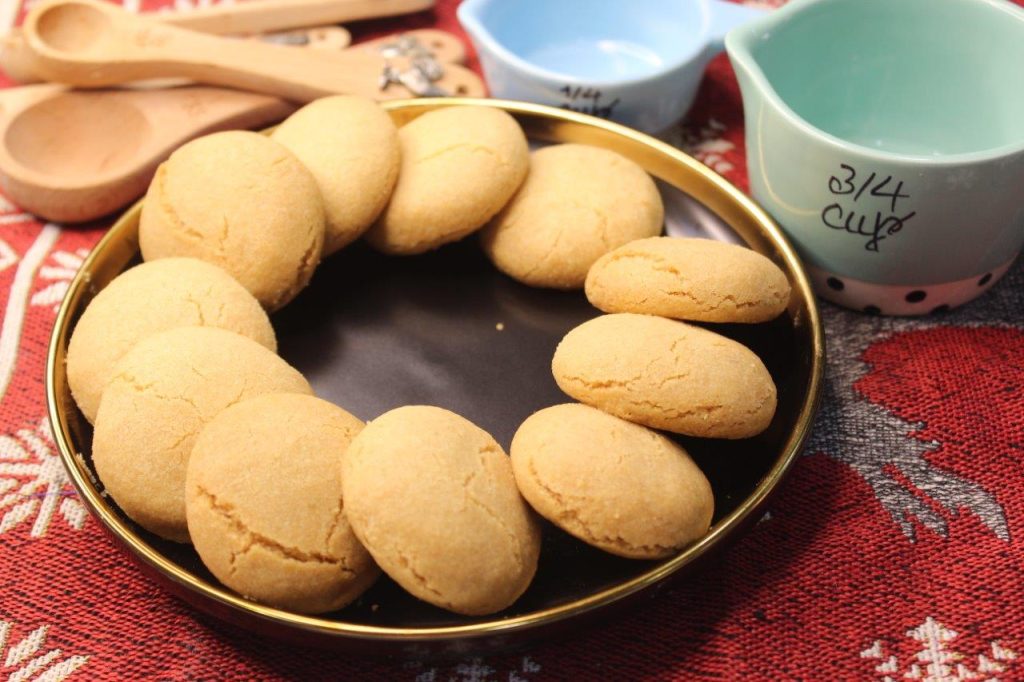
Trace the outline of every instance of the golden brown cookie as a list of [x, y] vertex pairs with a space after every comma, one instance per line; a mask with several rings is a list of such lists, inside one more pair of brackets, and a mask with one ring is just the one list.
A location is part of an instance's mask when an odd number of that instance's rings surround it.
[[401, 163], [398, 180], [391, 198], [381, 217], [367, 233], [366, 238], [375, 249], [390, 254], [414, 254], [429, 251], [445, 243], [459, 240], [480, 228], [508, 202], [527, 174], [529, 156], [526, 138], [518, 124], [508, 113], [495, 108], [454, 106], [441, 108], [422, 115], [399, 129]]
[[326, 257], [357, 239], [378, 217], [389, 199], [397, 178], [400, 160], [397, 130], [390, 117], [377, 103], [369, 99], [351, 96], [335, 96], [318, 99], [295, 112], [272, 133], [272, 139], [287, 147], [313, 174], [323, 195], [326, 213], [326, 231], [323, 252]]
[[93, 462], [103, 486], [128, 516], [153, 533], [178, 542], [188, 541], [185, 507], [185, 471], [192, 446], [201, 429], [226, 407], [261, 394], [281, 392], [312, 394], [311, 388], [302, 375], [269, 350], [246, 337], [215, 327], [178, 327], [145, 337], [120, 359], [99, 404], [92, 445]]
[[787, 308], [791, 289], [784, 272], [766, 257], [748, 248], [733, 244], [705, 239], [656, 237], [630, 242], [601, 257], [591, 268], [586, 279], [586, 296], [594, 306], [608, 313], [630, 312], [697, 321], [757, 323], [774, 319]]
[[553, 375], [560, 388], [575, 399], [621, 418], [651, 427], [694, 436], [735, 439], [754, 436], [767, 428], [776, 410], [776, 387], [762, 361], [745, 346], [713, 332], [681, 322], [654, 316], [623, 313], [599, 316], [570, 331], [558, 345], [552, 363]]
[[325, 221], [323, 200], [313, 175], [283, 146], [263, 135], [245, 131], [230, 131], [208, 135], [184, 144], [159, 166], [145, 198], [139, 228], [140, 247], [145, 261], [174, 256], [192, 256], [222, 267], [256, 297], [271, 312], [287, 303], [307, 284], [321, 257]]
[[341, 480], [341, 458], [353, 437], [364, 427], [362, 422], [341, 408], [310, 395], [273, 393], [246, 400], [221, 411], [202, 429], [192, 449], [186, 478], [186, 506], [189, 534], [202, 561], [222, 583], [249, 599], [300, 613], [321, 613], [341, 608], [359, 596], [379, 576], [379, 569], [354, 535], [344, 514]]
[[583, 287], [588, 269], [601, 256], [629, 241], [661, 234], [664, 215], [663, 204], [654, 182], [639, 165], [610, 150], [579, 144], [562, 144], [539, 149], [531, 155], [529, 175], [512, 200], [481, 232], [481, 244], [486, 254], [501, 271], [519, 281], [532, 286], [574, 290]]
[[110, 378], [115, 363], [140, 340], [153, 333], [179, 326], [212, 326], [226, 329], [250, 338], [272, 351], [276, 351], [276, 339], [266, 313], [250, 293], [223, 270], [211, 264], [193, 258], [168, 258], [141, 264], [124, 272], [109, 283], [88, 305], [76, 325], [68, 346], [67, 357], [68, 382], [79, 408], [90, 422], [94, 422], [102, 392]]
[[512, 604], [526, 590], [536, 570], [540, 541], [539, 525], [517, 490], [508, 457], [490, 435], [459, 415], [437, 407], [406, 406], [388, 412], [369, 423], [352, 442], [342, 461], [342, 482], [347, 516], [356, 535], [387, 574], [417, 598], [466, 616], [494, 613]]
[[575, 537], [611, 553], [628, 558], [651, 559], [667, 557], [707, 533], [715, 507], [710, 484], [683, 448], [657, 432], [588, 406], [574, 403], [553, 406], [532, 414], [519, 428], [511, 444], [511, 461], [519, 490], [537, 512]]

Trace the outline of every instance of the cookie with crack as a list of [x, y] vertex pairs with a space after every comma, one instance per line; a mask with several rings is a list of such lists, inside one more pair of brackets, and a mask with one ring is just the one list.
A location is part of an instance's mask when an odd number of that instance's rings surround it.
[[212, 326], [227, 329], [248, 337], [272, 351], [276, 351], [275, 335], [266, 313], [252, 295], [221, 268], [193, 258], [167, 258], [140, 264], [122, 273], [101, 290], [89, 304], [76, 324], [67, 351], [67, 380], [77, 404], [90, 423], [94, 422], [101, 395], [112, 374], [115, 363], [140, 340], [153, 333], [180, 326]]
[[397, 179], [400, 157], [397, 130], [389, 115], [372, 99], [350, 96], [324, 97], [304, 106], [280, 124], [270, 137], [289, 149], [313, 174], [323, 195], [326, 213], [326, 230], [323, 254], [330, 255], [357, 239], [378, 217], [388, 201]]
[[266, 393], [313, 393], [303, 376], [271, 351], [252, 340], [229, 331], [213, 327], [179, 327], [147, 336], [117, 362], [113, 375], [101, 398], [92, 443], [93, 464], [105, 489], [129, 517], [158, 536], [180, 542], [188, 542], [185, 503], [185, 476], [190, 452], [198, 434], [219, 412], [235, 403]]
[[541, 537], [537, 520], [517, 490], [509, 459], [490, 435], [461, 416], [435, 406], [408, 406], [389, 411], [369, 423], [355, 438], [342, 459], [342, 483], [347, 517], [356, 535], [386, 573], [414, 596], [447, 610], [466, 615], [485, 615], [508, 607], [526, 590], [536, 570]]
[[363, 423], [345, 410], [321, 399], [301, 394], [264, 394], [224, 409], [202, 429], [191, 451], [186, 478], [186, 508], [189, 533], [202, 561], [223, 584], [251, 600], [299, 613], [321, 613], [339, 609], [354, 600], [376, 580], [380, 571], [355, 537], [344, 514], [340, 460], [355, 435], [363, 428]]
[[230, 131], [200, 137], [182, 146], [159, 166], [147, 192], [140, 219], [139, 238], [143, 258], [148, 261], [171, 256], [189, 256], [210, 262], [224, 269], [254, 295], [267, 310], [274, 311], [287, 303], [305, 287], [320, 260], [325, 230], [325, 211], [322, 197], [314, 177], [287, 148], [265, 136], [247, 131]]
[[655, 559], [670, 556], [708, 532], [715, 505], [710, 484], [683, 448], [659, 433], [585, 405], [575, 403], [558, 405], [538, 411], [525, 420], [515, 434], [510, 449], [514, 474], [521, 493], [538, 513], [580, 540], [616, 555], [639, 559]]
[[616, 416], [647, 426], [692, 436], [734, 439], [751, 437], [766, 429], [774, 416], [777, 400], [775, 383], [760, 358], [742, 344], [708, 330], [685, 323], [656, 316], [622, 313], [599, 316], [572, 329], [558, 344], [552, 362], [552, 372], [559, 387], [571, 397]]
[[526, 138], [518, 123], [507, 113], [497, 108], [452, 106], [435, 110], [422, 115], [400, 128], [398, 133], [401, 152], [399, 176], [392, 195], [382, 215], [365, 235], [372, 248], [388, 254], [405, 255], [422, 253], [463, 238], [481, 227], [508, 202], [527, 174], [529, 156]]
[[661, 234], [664, 215], [663, 204], [654, 182], [639, 165], [610, 150], [579, 144], [560, 144], [539, 149], [531, 154], [529, 175], [512, 200], [481, 232], [481, 245], [498, 270], [529, 286], [563, 289], [582, 289], [589, 268], [601, 256], [630, 241]]
[[609, 313], [630, 312], [697, 321], [735, 323], [756, 323], [774, 319], [786, 309], [792, 289], [783, 271], [768, 258], [744, 246], [706, 239], [654, 237], [630, 242], [601, 257], [589, 270], [585, 285], [586, 297], [596, 308]]

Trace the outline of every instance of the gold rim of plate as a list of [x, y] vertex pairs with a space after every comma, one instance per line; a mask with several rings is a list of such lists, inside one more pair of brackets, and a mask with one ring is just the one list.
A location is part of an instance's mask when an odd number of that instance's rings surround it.
[[629, 128], [597, 118], [547, 106], [500, 100], [464, 98], [423, 99], [392, 101], [383, 104], [398, 126], [430, 110], [445, 106], [485, 106], [502, 108], [517, 118], [529, 138], [546, 141], [590, 144], [612, 149], [637, 162], [650, 173], [690, 195], [724, 220], [749, 246], [773, 259], [789, 275], [794, 293], [789, 310], [796, 332], [809, 338], [811, 351], [809, 380], [794, 429], [788, 434], [781, 452], [753, 492], [696, 543], [637, 577], [572, 602], [520, 616], [454, 626], [405, 628], [362, 625], [292, 613], [248, 601], [221, 586], [203, 581], [157, 552], [122, 519], [99, 490], [83, 460], [74, 450], [69, 417], [76, 409], [67, 386], [64, 363], [68, 340], [84, 298], [106, 285], [138, 251], [137, 231], [141, 200], [123, 214], [85, 260], [60, 306], [49, 346], [45, 376], [48, 413], [63, 464], [83, 501], [100, 521], [134, 555], [165, 578], [222, 607], [247, 613], [270, 623], [336, 637], [411, 642], [507, 635], [578, 616], [620, 601], [666, 579], [713, 549], [744, 524], [779, 484], [800, 453], [811, 428], [820, 398], [824, 361], [824, 336], [812, 288], [795, 250], [768, 214], [739, 190], [698, 161], [671, 146]]

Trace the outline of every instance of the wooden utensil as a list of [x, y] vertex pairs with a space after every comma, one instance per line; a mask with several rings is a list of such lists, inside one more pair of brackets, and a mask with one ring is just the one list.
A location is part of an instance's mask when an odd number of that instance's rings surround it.
[[183, 77], [200, 82], [277, 95], [294, 101], [307, 101], [330, 94], [356, 94], [381, 100], [408, 97], [414, 94], [450, 94], [482, 96], [485, 92], [481, 79], [468, 69], [447, 64], [433, 91], [414, 92], [403, 79], [401, 85], [381, 87], [397, 81], [393, 74], [411, 73], [416, 68], [409, 57], [387, 57], [369, 51], [351, 48], [337, 52], [298, 50], [251, 41], [233, 41], [170, 26], [130, 14], [100, 0], [52, 0], [36, 6], [27, 16], [23, 29], [28, 43], [36, 55], [40, 74], [52, 81], [86, 87], [97, 87], [156, 77]]
[[0, 186], [12, 201], [38, 216], [58, 222], [79, 222], [94, 219], [124, 206], [144, 192], [158, 164], [176, 148], [190, 139], [218, 130], [263, 127], [286, 117], [296, 106], [271, 96], [203, 86], [189, 86], [171, 89], [70, 91], [60, 85], [42, 84], [0, 91]]
[[[323, 26], [265, 34], [256, 34], [246, 37], [252, 40], [262, 40], [281, 45], [337, 50], [347, 48], [351, 42], [351, 34], [342, 26]], [[35, 54], [25, 41], [20, 28], [14, 28], [0, 38], [0, 66], [10, 79], [20, 84], [30, 84], [43, 81], [36, 72], [35, 62]], [[153, 17], [162, 20], [179, 16], [178, 14], [158, 14]]]
[[191, 30], [220, 35], [257, 33], [348, 22], [359, 20], [407, 14], [432, 8], [435, 0], [249, 0], [249, 1], [215, 5], [179, 13], [166, 13], [174, 25]]

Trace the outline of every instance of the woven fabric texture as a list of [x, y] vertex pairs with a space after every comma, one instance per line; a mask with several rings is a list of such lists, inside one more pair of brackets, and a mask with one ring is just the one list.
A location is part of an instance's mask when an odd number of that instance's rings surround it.
[[[477, 682], [599, 679], [1024, 680], [1024, 266], [1020, 262], [990, 292], [961, 309], [920, 320], [857, 315], [822, 302], [829, 354], [825, 398], [809, 446], [764, 518], [708, 569], [675, 584], [647, 604], [566, 640], [537, 647], [525, 654], [437, 663], [371, 660], [273, 644], [212, 620], [173, 598], [144, 576], [84, 510], [61, 467], [45, 416], [43, 361], [57, 306], [84, 257], [108, 224], [69, 228], [41, 223], [9, 202], [0, 200], [0, 299], [4, 308], [0, 350], [0, 680], [238, 679], [344, 679]], [[744, 190], [747, 186], [741, 103], [735, 79], [725, 56], [710, 65], [696, 105], [670, 139]], [[458, 32], [454, 0], [439, 0], [434, 12], [354, 26], [357, 40], [412, 27], [435, 26]], [[123, 1], [132, 10], [150, 10], [172, 2]], [[179, 10], [206, 2], [174, 0]]]

